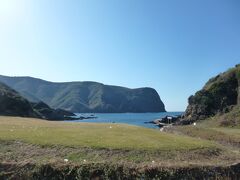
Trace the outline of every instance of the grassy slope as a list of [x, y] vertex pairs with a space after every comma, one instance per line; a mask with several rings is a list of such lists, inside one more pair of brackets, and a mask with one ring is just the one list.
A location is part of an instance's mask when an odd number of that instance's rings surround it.
[[240, 129], [240, 107], [239, 105], [235, 107], [230, 111], [230, 112], [222, 114], [217, 114], [217, 115], [210, 118], [206, 119], [206, 121], [202, 123], [206, 128], [206, 126], [211, 127], [233, 127], [239, 129]]
[[214, 145], [206, 141], [201, 141], [191, 138], [183, 136], [177, 136], [165, 133], [161, 133], [158, 131], [139, 127], [120, 124], [105, 124], [83, 123], [55, 122], [44, 121], [40, 120], [10, 117], [0, 117], [0, 140], [20, 140], [31, 143], [42, 145], [56, 145], [73, 146], [97, 148], [122, 149], [163, 150], [186, 150], [204, 148], [213, 147]]
[[[232, 146], [239, 149], [240, 147], [240, 129], [239, 125], [237, 126], [222, 126], [222, 122], [221, 118], [223, 118], [223, 116], [217, 116], [219, 115], [212, 117], [205, 120], [199, 121], [198, 121], [196, 126], [191, 125], [185, 126], [177, 126], [170, 129], [169, 130], [169, 131], [183, 135], [187, 135], [188, 136], [207, 140], [214, 141], [226, 146]], [[228, 114], [223, 115], [228, 117]]]

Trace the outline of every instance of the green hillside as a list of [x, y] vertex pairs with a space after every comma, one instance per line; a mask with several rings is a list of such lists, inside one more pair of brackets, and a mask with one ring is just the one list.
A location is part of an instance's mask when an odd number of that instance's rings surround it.
[[[52, 120], [64, 120], [66, 116], [74, 116], [74, 114], [70, 112], [62, 110], [63, 109], [53, 109], [44, 103], [42, 102], [34, 103], [30, 102], [19, 94], [19, 93], [2, 83], [0, 83], [0, 115], [10, 116], [31, 117], [35, 117], [43, 119]], [[70, 117], [68, 118], [71, 119]]]
[[0, 76], [0, 80], [17, 91], [23, 96], [29, 100], [33, 102], [42, 101], [46, 103], [50, 106], [54, 108], [59, 108], [69, 110], [73, 112], [105, 112], [109, 113], [124, 112], [161, 112], [165, 111], [165, 107], [158, 94], [154, 89], [150, 88], [145, 88], [131, 89], [122, 87], [105, 85], [100, 83], [94, 82], [79, 82], [57, 83], [50, 82], [34, 78], [28, 77], [14, 77]]
[[2, 83], [0, 83], [0, 115], [6, 115], [28, 117], [39, 117], [35, 111], [33, 109], [31, 105], [26, 99], [22, 97], [14, 90]]
[[208, 81], [202, 90], [198, 91], [195, 95], [189, 98], [189, 105], [185, 113], [185, 119], [194, 121], [206, 119], [211, 117], [211, 120], [216, 119], [218, 125], [227, 126], [238, 126], [240, 123], [239, 117], [240, 111], [240, 66], [236, 64], [236, 67], [232, 68], [225, 72], [220, 74], [213, 78]]

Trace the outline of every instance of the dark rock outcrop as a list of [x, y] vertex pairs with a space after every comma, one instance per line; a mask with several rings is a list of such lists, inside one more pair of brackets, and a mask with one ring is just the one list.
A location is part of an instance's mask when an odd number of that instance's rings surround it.
[[94, 82], [79, 82], [59, 83], [55, 83], [29, 77], [14, 77], [0, 76], [0, 81], [5, 83], [12, 88], [19, 92], [22, 96], [26, 98], [32, 102], [37, 102], [41, 101], [47, 104], [51, 107], [57, 109], [63, 109], [75, 112], [111, 113], [134, 112], [165, 112], [165, 107], [158, 94], [155, 89], [149, 88], [145, 88], [131, 89], [122, 87], [105, 85], [100, 83]]
[[33, 107], [35, 111], [37, 111], [42, 118], [48, 120], [74, 120], [79, 118], [74, 118], [75, 114], [71, 112], [64, 110], [58, 109], [56, 110], [51, 108], [46, 104], [42, 102], [38, 102], [40, 103], [32, 103], [32, 107]]
[[179, 116], [166, 116], [162, 118], [147, 122], [145, 122], [146, 124], [150, 123], [151, 124], [159, 125], [161, 127], [169, 125], [175, 124], [181, 120], [182, 115], [177, 115]]
[[68, 117], [73, 116], [77, 116], [75, 114], [69, 111], [68, 111], [61, 109], [56, 109], [55, 112], [60, 115], [63, 116]]
[[232, 111], [232, 109], [238, 107], [240, 103], [240, 66], [236, 64], [236, 67], [228, 70], [209, 80], [202, 90], [198, 91], [195, 95], [189, 98], [189, 104], [185, 113], [184, 118], [186, 120], [193, 121], [205, 119], [209, 117], [214, 116], [218, 114], [224, 114]]

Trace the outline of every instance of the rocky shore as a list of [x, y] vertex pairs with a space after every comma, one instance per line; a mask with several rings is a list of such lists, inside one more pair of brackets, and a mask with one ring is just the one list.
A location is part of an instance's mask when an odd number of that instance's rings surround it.
[[160, 129], [161, 128], [165, 126], [174, 125], [178, 124], [180, 121], [181, 119], [182, 121], [182, 115], [179, 115], [175, 116], [166, 116], [162, 118], [147, 122], [144, 123], [149, 123], [157, 125]]

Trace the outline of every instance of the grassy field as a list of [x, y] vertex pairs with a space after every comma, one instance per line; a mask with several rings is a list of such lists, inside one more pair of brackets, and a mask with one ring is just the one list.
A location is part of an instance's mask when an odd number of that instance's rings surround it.
[[[164, 179], [172, 177], [177, 178], [180, 174], [184, 180], [186, 173], [190, 179], [196, 178], [196, 171], [198, 172], [197, 177], [206, 177], [205, 173], [214, 177], [220, 173], [225, 172], [226, 177], [233, 172], [235, 178], [235, 171], [230, 170], [232, 164], [240, 162], [240, 155], [239, 150], [230, 148], [219, 144], [215, 141], [217, 137], [222, 137], [217, 133], [227, 133], [237, 141], [239, 137], [239, 130], [229, 129], [229, 130], [217, 128], [217, 130], [210, 130], [214, 138], [210, 139], [206, 137], [209, 135], [209, 130], [203, 128], [198, 131], [189, 126], [180, 127], [172, 133], [161, 132], [156, 130], [121, 124], [72, 123], [70, 122], [54, 122], [28, 118], [6, 117], [0, 117], [0, 179], [19, 179], [19, 177], [25, 177], [22, 179], [30, 179], [38, 177], [37, 179], [48, 179], [55, 178], [59, 175], [60, 180], [70, 176], [70, 179], [82, 179], [90, 177], [96, 173], [100, 173], [103, 178], [110, 177], [114, 179], [121, 177], [131, 179], [140, 179], [144, 177], [151, 179], [158, 177]], [[215, 172], [216, 165], [222, 168], [230, 168], [230, 169]], [[185, 175], [181, 174], [183, 169]], [[202, 138], [199, 137], [207, 134]], [[186, 130], [189, 130], [189, 135]]]
[[34, 119], [26, 118], [4, 117], [0, 117], [0, 140], [18, 140], [33, 144], [44, 145], [54, 145], [73, 146], [97, 148], [120, 149], [156, 150], [187, 150], [214, 147], [213, 143], [184, 136], [178, 136], [160, 132], [156, 130], [121, 124], [106, 124], [84, 123], [56, 122], [52, 122]]

